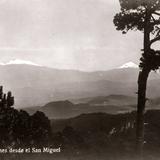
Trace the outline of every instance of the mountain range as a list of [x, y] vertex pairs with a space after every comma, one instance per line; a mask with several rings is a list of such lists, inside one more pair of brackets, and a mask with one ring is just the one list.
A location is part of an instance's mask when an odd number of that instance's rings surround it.
[[80, 103], [76, 104], [71, 102], [67, 100], [63, 101], [58, 101], [50, 102], [48, 103], [43, 106], [38, 107], [34, 107], [22, 108], [25, 110], [29, 113], [32, 114], [36, 112], [38, 110], [44, 113], [50, 119], [62, 119], [74, 117], [84, 113], [97, 113], [102, 112], [106, 113], [113, 114], [123, 113], [135, 110], [136, 106], [136, 98], [122, 95], [109, 95], [111, 96], [101, 97], [96, 97], [88, 98], [85, 103]]
[[[4, 87], [5, 91], [11, 90], [15, 98], [15, 107], [20, 108], [34, 106], [42, 106], [49, 102], [54, 101], [66, 100], [75, 101], [88, 97], [106, 96], [114, 94], [122, 95], [126, 95], [136, 97], [137, 87], [137, 79], [139, 70], [133, 63], [129, 62], [128, 65], [122, 65], [123, 67], [116, 68], [111, 70], [104, 71], [86, 72], [74, 70], [63, 70], [45, 67], [44, 66], [32, 65], [32, 63], [28, 64], [16, 64], [0, 65], [0, 71], [1, 83]], [[158, 87], [160, 82], [160, 77], [158, 73], [152, 72], [149, 79], [148, 88], [148, 93], [149, 97], [159, 97], [160, 93], [160, 87]]]
[[[114, 115], [119, 114], [131, 112], [136, 110], [137, 97], [133, 97], [124, 95], [110, 95], [108, 96], [103, 96], [84, 98], [78, 100], [81, 102], [73, 101], [72, 102], [67, 100], [63, 101], [56, 101], [50, 102], [44, 105], [45, 106], [23, 108], [24, 111], [25, 109], [28, 113], [32, 115], [34, 113], [38, 110], [44, 113], [50, 119], [64, 119], [74, 117], [86, 113], [84, 114], [93, 113], [105, 113]], [[156, 98], [154, 98], [147, 101], [146, 106], [146, 110], [154, 109], [155, 110], [160, 109], [160, 97]]]

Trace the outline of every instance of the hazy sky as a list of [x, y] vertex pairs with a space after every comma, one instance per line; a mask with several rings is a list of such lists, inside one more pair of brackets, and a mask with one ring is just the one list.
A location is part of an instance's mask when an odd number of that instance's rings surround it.
[[107, 70], [118, 66], [129, 61], [138, 62], [140, 54], [140, 48], [142, 48], [142, 34], [138, 32], [131, 32], [128, 34], [122, 36], [121, 32], [116, 31], [113, 22], [113, 17], [119, 10], [119, 0], [0, 0], [0, 62], [7, 62], [14, 59], [19, 59], [28, 60], [38, 64], [56, 68], [75, 69], [91, 71], [94, 70]]

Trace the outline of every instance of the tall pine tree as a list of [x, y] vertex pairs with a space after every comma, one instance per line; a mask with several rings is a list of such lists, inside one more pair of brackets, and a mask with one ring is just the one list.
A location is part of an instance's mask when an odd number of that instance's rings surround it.
[[152, 44], [160, 40], [160, 0], [119, 0], [121, 8], [121, 12], [116, 14], [113, 21], [116, 27], [116, 29], [122, 31], [123, 34], [127, 33], [129, 30], [133, 30], [137, 31], [138, 30], [142, 32], [144, 36], [143, 43], [143, 47], [142, 51], [143, 51], [140, 64], [139, 67], [140, 67], [138, 81], [138, 91], [137, 112], [137, 127], [136, 131], [137, 143], [137, 150], [140, 155], [142, 155], [143, 151], [144, 137], [144, 117], [146, 98], [147, 79], [151, 70], [155, 70], [159, 68], [160, 64], [160, 53], [158, 50], [154, 50]]

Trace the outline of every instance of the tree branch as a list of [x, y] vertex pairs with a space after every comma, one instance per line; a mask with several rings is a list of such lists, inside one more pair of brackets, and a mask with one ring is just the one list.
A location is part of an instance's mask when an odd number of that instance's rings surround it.
[[151, 15], [152, 20], [155, 22], [156, 22], [155, 17], [154, 19], [153, 15]]
[[160, 20], [156, 20], [151, 24], [156, 25], [160, 25]]
[[153, 12], [153, 14], [155, 14], [159, 16], [160, 16], [160, 13], [156, 12]]
[[160, 40], [160, 35], [150, 41], [150, 45], [149, 43], [150, 46], [155, 42]]

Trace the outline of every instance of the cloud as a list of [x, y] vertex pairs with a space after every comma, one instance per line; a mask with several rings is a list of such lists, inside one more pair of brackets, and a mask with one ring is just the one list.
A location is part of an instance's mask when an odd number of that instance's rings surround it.
[[115, 30], [113, 23], [113, 17], [119, 10], [119, 4], [118, 0], [53, 0], [13, 0], [4, 0], [0, 2], [0, 55], [2, 60], [6, 62], [12, 59], [23, 59], [25, 56], [25, 60], [33, 61], [38, 64], [46, 65], [50, 67], [67, 68], [87, 70], [95, 70], [108, 69], [131, 59], [136, 59], [138, 56], [138, 49], [140, 48], [139, 37], [137, 34], [130, 34], [126, 36]]

